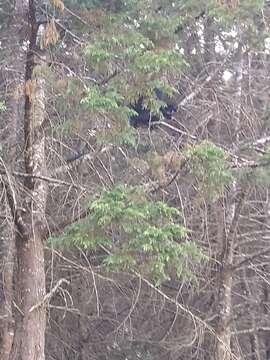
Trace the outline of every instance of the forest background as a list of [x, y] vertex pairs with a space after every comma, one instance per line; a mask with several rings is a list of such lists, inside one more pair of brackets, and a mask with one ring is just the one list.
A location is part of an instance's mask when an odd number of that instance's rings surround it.
[[[237, 359], [270, 360], [269, 274], [270, 232], [269, 168], [270, 118], [269, 100], [270, 2], [261, 0], [155, 0], [47, 0], [1, 0], [0, 5], [0, 252], [1, 279], [0, 286], [0, 358], [4, 360], [169, 359], [228, 360]], [[142, 96], [146, 110], [158, 121], [133, 128], [130, 119], [136, 115], [132, 106]], [[177, 110], [169, 120], [159, 111], [169, 102], [176, 104]], [[165, 93], [165, 100], [158, 99], [156, 88]]]

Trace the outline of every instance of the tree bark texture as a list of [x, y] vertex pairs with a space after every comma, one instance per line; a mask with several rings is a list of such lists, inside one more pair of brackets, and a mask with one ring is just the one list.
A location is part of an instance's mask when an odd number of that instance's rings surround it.
[[[22, 120], [20, 117], [23, 112], [23, 104], [22, 97], [18, 95], [19, 91], [22, 87], [24, 82], [25, 52], [20, 43], [21, 37], [26, 24], [23, 21], [18, 24], [18, 18], [23, 19], [26, 13], [27, 1], [23, 0], [16, 0], [11, 7], [12, 11], [10, 15], [10, 19], [3, 26], [2, 35], [2, 47], [4, 50], [4, 62], [0, 71], [1, 83], [5, 84], [7, 93], [6, 100], [6, 106], [7, 110], [1, 115], [1, 129], [4, 129], [0, 138], [0, 142], [5, 151], [3, 151], [3, 160], [6, 165], [7, 172], [12, 172], [17, 169], [16, 159], [21, 156], [23, 139], [19, 138], [22, 125]], [[11, 222], [6, 221], [1, 224], [3, 230], [0, 239], [0, 324], [0, 360], [8, 360], [13, 342], [14, 326], [12, 306], [13, 300], [13, 271], [15, 259], [15, 238]], [[12, 215], [6, 203], [3, 212], [7, 218]], [[14, 58], [14, 50], [16, 53], [16, 58]]]
[[45, 65], [44, 51], [41, 51], [37, 43], [40, 32], [39, 25], [36, 19], [36, 4], [34, 0], [28, 0], [28, 14], [30, 34], [29, 48], [27, 53], [25, 79], [25, 107], [23, 123], [24, 131], [24, 154], [26, 179], [24, 184], [25, 190], [22, 200], [22, 208], [15, 208], [14, 217], [16, 229], [17, 271], [15, 275], [15, 296], [16, 300], [15, 311], [15, 331], [10, 360], [45, 360], [44, 350], [46, 319], [46, 309], [42, 301], [46, 293], [43, 242], [45, 223], [46, 189], [44, 183], [36, 178], [45, 172], [45, 140], [42, 128], [45, 115], [45, 78], [38, 69]]
[[[217, 339], [217, 343], [214, 356], [214, 360], [230, 360], [234, 358], [231, 347], [231, 328], [233, 316], [232, 301], [233, 277], [232, 267], [234, 260], [234, 253], [238, 222], [244, 201], [246, 189], [239, 189], [236, 179], [232, 185], [230, 197], [227, 209], [227, 225], [224, 230], [222, 250], [220, 261], [219, 291], [218, 300], [218, 321], [216, 331]], [[239, 142], [239, 133], [241, 118], [241, 108], [243, 69], [243, 54], [242, 45], [239, 44], [237, 59], [236, 79], [235, 80], [236, 85], [235, 108], [235, 112], [234, 116], [235, 122], [235, 127], [233, 143], [236, 149]]]

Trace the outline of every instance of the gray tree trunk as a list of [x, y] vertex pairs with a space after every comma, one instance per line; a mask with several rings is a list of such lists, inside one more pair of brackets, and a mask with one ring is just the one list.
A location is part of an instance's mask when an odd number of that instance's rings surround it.
[[[4, 63], [1, 70], [1, 78], [4, 82], [7, 95], [5, 99], [6, 105], [6, 111], [1, 116], [1, 128], [3, 127], [2, 135], [0, 142], [3, 148], [3, 161], [0, 166], [5, 168], [9, 174], [17, 168], [17, 161], [22, 151], [22, 140], [19, 139], [19, 127], [23, 126], [20, 117], [23, 112], [23, 105], [22, 98], [19, 94], [24, 82], [25, 54], [20, 42], [21, 36], [26, 25], [22, 22], [18, 23], [18, 18], [23, 19], [26, 12], [26, 8], [27, 2], [22, 0], [16, 0], [8, 21], [2, 25], [1, 33], [2, 37], [2, 46], [5, 50], [4, 55]], [[12, 215], [9, 210], [7, 204], [3, 202], [1, 212], [6, 218], [1, 225], [2, 231], [0, 239], [0, 316], [0, 360], [8, 360], [12, 345], [14, 330], [14, 323], [12, 307], [13, 299], [13, 273], [15, 258], [15, 238], [11, 223], [8, 219]]]
[[[245, 195], [245, 191], [243, 189], [239, 189], [236, 180], [232, 185], [232, 186], [228, 208], [227, 211], [227, 225], [225, 228], [223, 239], [223, 248], [220, 261], [221, 266], [219, 279], [218, 318], [218, 322], [216, 330], [217, 339], [217, 343], [214, 356], [215, 360], [232, 360], [231, 339], [232, 309], [232, 298], [233, 276], [231, 268], [234, 261], [234, 252], [237, 226]], [[239, 44], [235, 84], [236, 82], [236, 98], [234, 119], [235, 123], [235, 127], [234, 131], [235, 137], [232, 141], [236, 149], [239, 141], [239, 134], [241, 114], [242, 81], [243, 77], [243, 53], [241, 44]]]
[[46, 308], [43, 302], [46, 291], [45, 284], [45, 276], [43, 243], [46, 225], [45, 219], [46, 189], [44, 182], [37, 178], [45, 173], [45, 137], [42, 128], [45, 116], [45, 79], [40, 68], [46, 64], [44, 52], [39, 49], [38, 38], [42, 33], [36, 17], [36, 5], [34, 0], [28, 0], [28, 12], [30, 35], [29, 49], [27, 53], [25, 77], [25, 103], [23, 123], [24, 133], [24, 164], [26, 176], [24, 184], [25, 190], [21, 200], [22, 208], [16, 207], [16, 200], [9, 195], [9, 200], [13, 215], [16, 229], [17, 270], [15, 276], [15, 331], [13, 344], [9, 360], [45, 360], [44, 350], [46, 321]]

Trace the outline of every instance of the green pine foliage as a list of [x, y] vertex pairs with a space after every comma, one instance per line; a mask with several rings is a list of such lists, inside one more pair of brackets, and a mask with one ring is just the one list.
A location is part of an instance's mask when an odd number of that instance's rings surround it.
[[[144, 95], [145, 101], [144, 106], [162, 118], [160, 107], [165, 104], [156, 97], [155, 88], [159, 88], [170, 97], [176, 92], [173, 83], [168, 80], [175, 76], [179, 76], [180, 71], [186, 64], [183, 57], [175, 47], [175, 30], [179, 24], [179, 19], [175, 16], [170, 18], [156, 13], [149, 2], [145, 2], [144, 6], [140, 8], [134, 4], [131, 13], [126, 7], [117, 12], [117, 16], [111, 16], [110, 20], [102, 30], [96, 33], [92, 42], [84, 48], [83, 53], [89, 68], [99, 76], [110, 79], [101, 83], [98, 88], [92, 85], [88, 88], [86, 96], [80, 102], [95, 115], [102, 114], [113, 125], [107, 133], [111, 141], [113, 133], [118, 133], [118, 143], [121, 135], [126, 139], [125, 132], [128, 132], [128, 119], [132, 114], [127, 105], [136, 102], [140, 96]], [[143, 13], [148, 10], [147, 16]]]
[[227, 154], [223, 149], [208, 141], [204, 141], [194, 146], [190, 146], [186, 151], [186, 155], [189, 159], [190, 173], [196, 181], [196, 185], [199, 195], [210, 201], [215, 201], [223, 193], [224, 187], [232, 182], [233, 178], [232, 173], [226, 164]]
[[181, 43], [181, 33], [195, 30], [197, 19], [202, 19], [203, 14], [207, 14], [215, 20], [213, 26], [216, 31], [230, 31], [243, 22], [248, 29], [240, 29], [244, 37], [245, 33], [249, 34], [250, 42], [263, 43], [265, 35], [261, 31], [257, 32], [258, 12], [262, 7], [262, 0], [252, 0], [225, 2], [214, 0], [204, 0], [199, 2], [194, 0], [172, 2], [167, 0], [152, 1], [118, 0], [87, 0], [75, 1], [66, 1], [67, 6], [72, 4], [78, 8], [84, 8], [84, 14], [89, 14], [89, 27], [93, 26], [89, 42], [85, 47], [82, 52], [87, 62], [87, 66], [91, 74], [102, 81], [94, 85], [90, 82], [85, 97], [80, 90], [83, 85], [78, 83], [76, 93], [82, 94], [79, 102], [82, 106], [82, 110], [75, 111], [91, 111], [91, 119], [98, 119], [100, 113], [109, 125], [105, 131], [98, 132], [98, 136], [101, 141], [107, 141], [119, 144], [124, 143], [135, 144], [134, 133], [128, 126], [128, 119], [131, 115], [127, 105], [134, 102], [143, 94], [145, 101], [144, 106], [162, 119], [163, 115], [160, 111], [161, 102], [156, 97], [154, 89], [158, 87], [166, 94], [173, 96], [180, 75], [188, 65], [188, 60], [180, 53]]
[[129, 107], [123, 105], [124, 99], [120, 94], [111, 89], [108, 90], [105, 95], [102, 94], [98, 86], [94, 86], [87, 89], [85, 97], [81, 100], [81, 104], [85, 104], [89, 109], [98, 111], [103, 114], [110, 113], [112, 114], [116, 112], [122, 112], [128, 116], [131, 116], [137, 113]]
[[6, 106], [4, 101], [0, 101], [0, 113], [6, 111]]
[[[257, 163], [261, 165], [257, 167], [256, 168], [251, 170], [249, 169], [243, 169], [240, 173], [239, 175], [243, 178], [247, 179], [254, 184], [264, 187], [268, 187], [270, 183], [270, 148], [268, 145], [265, 149], [265, 153], [264, 154], [260, 154], [254, 153], [254, 158], [255, 156]], [[253, 150], [252, 148], [249, 150]]]
[[198, 263], [207, 258], [198, 247], [192, 242], [188, 240], [188, 231], [181, 222], [181, 215], [178, 209], [171, 207], [163, 202], [149, 202], [139, 188], [128, 188], [120, 185], [109, 191], [105, 192], [89, 206], [91, 215], [86, 219], [69, 227], [61, 237], [51, 239], [51, 243], [55, 246], [74, 245], [86, 249], [97, 249], [102, 246], [107, 248], [109, 255], [105, 257], [103, 264], [109, 269], [115, 270], [136, 271], [152, 276], [158, 281], [169, 279], [171, 275], [184, 279], [191, 279], [194, 275], [191, 270], [191, 264]]
[[[143, 105], [153, 113], [163, 118], [160, 107], [165, 104], [156, 97], [155, 89], [158, 88], [169, 97], [173, 96], [176, 90], [172, 78], [179, 77], [180, 71], [187, 65], [183, 57], [175, 46], [175, 36], [174, 31], [179, 24], [179, 19], [175, 16], [170, 18], [156, 14], [147, 1], [143, 7], [139, 8], [139, 3], [123, 7], [114, 15], [110, 12], [104, 10], [105, 16], [99, 14], [101, 21], [105, 21], [106, 25], [93, 33], [93, 38], [83, 50], [82, 54], [87, 62], [87, 66], [93, 77], [101, 80], [95, 83], [91, 82], [86, 87], [79, 82], [69, 79], [64, 95], [59, 97], [59, 101], [65, 106], [72, 103], [72, 109], [67, 109], [67, 121], [73, 121], [71, 117], [75, 110], [79, 114], [91, 112], [91, 119], [95, 119], [99, 122], [100, 115], [107, 125], [103, 127], [102, 131], [98, 131], [98, 140], [107, 141], [118, 144], [124, 143], [135, 144], [134, 130], [130, 128], [128, 121], [131, 115], [136, 115], [128, 105], [135, 102], [143, 94], [145, 101]], [[106, 1], [100, 2], [99, 6], [106, 8]], [[65, 129], [78, 128], [72, 124]], [[146, 7], [150, 13], [145, 16]], [[70, 92], [71, 87], [75, 96]], [[92, 10], [88, 10], [90, 15]], [[80, 109], [76, 106], [80, 104]]]
[[89, 9], [99, 7], [97, 8], [101, 8], [113, 11], [126, 11], [136, 7], [137, 3], [141, 3], [141, 0], [65, 0], [66, 7], [67, 6], [74, 7], [78, 8], [78, 6], [83, 7]]

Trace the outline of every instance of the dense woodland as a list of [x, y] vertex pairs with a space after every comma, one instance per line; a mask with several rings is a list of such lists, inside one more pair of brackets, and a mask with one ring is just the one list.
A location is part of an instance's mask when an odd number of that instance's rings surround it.
[[270, 360], [270, 53], [270, 1], [260, 0], [0, 0], [0, 337], [0, 360]]

